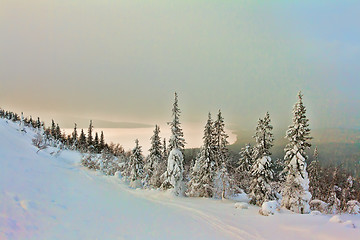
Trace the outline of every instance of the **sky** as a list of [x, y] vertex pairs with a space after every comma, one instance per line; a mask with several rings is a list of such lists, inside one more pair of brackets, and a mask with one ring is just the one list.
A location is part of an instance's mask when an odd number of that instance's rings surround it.
[[54, 0], [0, 0], [0, 107], [49, 120], [53, 118], [66, 127], [71, 127], [76, 119], [98, 119], [100, 127], [107, 127], [99, 120], [146, 125], [163, 124], [171, 120], [171, 110], [174, 92], [178, 92], [180, 109], [182, 110], [181, 121], [186, 124], [205, 125], [208, 111], [215, 115], [220, 108], [229, 129], [240, 130], [255, 129], [257, 119], [269, 111], [274, 127], [278, 129], [286, 128], [291, 122], [293, 105], [297, 100], [297, 91], [302, 90], [310, 121], [310, 126], [314, 128], [360, 128], [360, 1], [282, 1], [208, 0], [204, 1], [166, 0], [139, 1], [129, 0], [76, 0], [72, 1]]

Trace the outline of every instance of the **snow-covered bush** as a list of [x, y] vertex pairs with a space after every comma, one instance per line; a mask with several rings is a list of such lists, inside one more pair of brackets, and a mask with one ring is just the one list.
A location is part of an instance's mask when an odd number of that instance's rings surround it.
[[275, 211], [279, 211], [280, 207], [280, 203], [279, 205], [278, 201], [268, 201], [263, 203], [260, 210], [259, 211], [260, 214], [266, 216], [273, 215], [277, 212]]
[[360, 204], [359, 202], [355, 200], [352, 200], [347, 202], [347, 213], [352, 214], [360, 214]]
[[84, 154], [81, 161], [81, 164], [86, 167], [90, 169], [98, 170], [99, 169], [99, 165], [97, 160], [98, 160], [94, 154]]
[[41, 150], [46, 149], [48, 146], [47, 142], [46, 141], [46, 140], [41, 133], [37, 133], [33, 139], [32, 140], [33, 145], [37, 147], [38, 149], [37, 153], [38, 152]]
[[113, 155], [105, 151], [103, 151], [101, 155], [98, 156], [97, 161], [97, 165], [96, 169], [98, 169], [105, 174], [111, 176], [115, 174], [115, 172], [120, 171], [119, 159]]
[[310, 209], [313, 211], [318, 211], [322, 213], [327, 213], [328, 209], [328, 206], [329, 204], [323, 201], [316, 199], [312, 200], [311, 200], [309, 204], [310, 205]]

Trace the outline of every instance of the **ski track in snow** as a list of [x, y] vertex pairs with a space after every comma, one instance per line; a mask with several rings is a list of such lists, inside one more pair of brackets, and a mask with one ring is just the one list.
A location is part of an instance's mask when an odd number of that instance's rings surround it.
[[153, 195], [154, 196], [147, 197], [141, 194], [137, 194], [137, 190], [130, 189], [125, 186], [121, 186], [122, 190], [126, 191], [139, 197], [142, 197], [157, 203], [177, 208], [178, 209], [182, 209], [189, 212], [194, 218], [204, 221], [213, 227], [221, 231], [226, 235], [233, 237], [235, 239], [260, 239], [258, 240], [264, 239], [259, 235], [251, 234], [245, 231], [235, 227], [226, 224], [216, 217], [212, 215], [208, 214], [201, 210], [178, 203], [171, 201], [167, 201], [161, 200], [157, 197]]

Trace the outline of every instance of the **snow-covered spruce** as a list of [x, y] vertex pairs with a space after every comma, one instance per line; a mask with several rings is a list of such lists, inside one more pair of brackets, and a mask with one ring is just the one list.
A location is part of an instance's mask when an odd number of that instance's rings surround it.
[[208, 116], [208, 120], [205, 126], [203, 140], [203, 145], [196, 159], [193, 167], [190, 174], [191, 178], [188, 184], [188, 195], [198, 197], [208, 197], [210, 198], [214, 196], [214, 183], [216, 171], [216, 166], [213, 142], [214, 144], [213, 122], [211, 118], [211, 114], [209, 112]]
[[154, 131], [154, 135], [150, 138], [151, 142], [151, 148], [149, 149], [150, 155], [146, 158], [146, 162], [144, 168], [145, 173], [144, 186], [147, 187], [152, 187], [156, 188], [160, 187], [161, 183], [160, 177], [164, 173], [166, 169], [165, 160], [163, 157], [163, 148], [159, 134], [160, 133], [160, 129], [158, 125], [156, 125]]
[[270, 149], [273, 145], [274, 138], [272, 132], [271, 132], [273, 128], [270, 124], [270, 117], [268, 112], [263, 119], [259, 119], [254, 138], [255, 138], [256, 143], [253, 149], [253, 164], [251, 172], [251, 179], [252, 177], [250, 188], [251, 190], [250, 195], [251, 199], [250, 203], [262, 206], [263, 202], [277, 199], [276, 193], [272, 187], [271, 182], [274, 177], [274, 173], [272, 169], [272, 161], [270, 156], [271, 154]]
[[289, 141], [285, 148], [285, 155], [284, 159], [288, 165], [286, 169], [287, 173], [286, 181], [282, 193], [282, 206], [296, 213], [309, 213], [310, 211], [309, 202], [311, 198], [311, 194], [309, 191], [309, 183], [308, 174], [306, 170], [306, 163], [307, 155], [305, 151], [311, 147], [309, 140], [311, 140], [310, 134], [310, 130], [308, 122], [309, 121], [306, 117], [306, 110], [302, 100], [303, 95], [299, 91], [298, 96], [298, 101], [295, 105], [293, 111], [294, 116], [293, 119], [293, 123], [286, 132], [286, 137]]
[[171, 136], [169, 140], [169, 144], [168, 149], [169, 147], [170, 151], [173, 149], [179, 149], [182, 153], [184, 150], [185, 144], [186, 144], [181, 126], [180, 119], [180, 114], [181, 112], [178, 106], [178, 97], [176, 91], [174, 101], [172, 112], [173, 120], [167, 124], [170, 124]]
[[175, 148], [170, 151], [168, 159], [167, 168], [166, 172], [161, 177], [165, 179], [161, 186], [161, 189], [173, 189], [174, 194], [180, 196], [184, 194], [185, 189], [185, 185], [183, 179], [184, 168], [183, 167], [183, 157], [182, 153], [179, 149]]
[[135, 141], [135, 146], [131, 153], [127, 168], [127, 176], [130, 182], [130, 186], [135, 188], [142, 187], [142, 183], [141, 183], [144, 173], [143, 168], [144, 162], [144, 158], [142, 154], [141, 145], [140, 147], [139, 142], [137, 138]]
[[185, 191], [184, 176], [184, 168], [183, 163], [184, 159], [183, 156], [183, 152], [185, 144], [185, 141], [183, 137], [183, 133], [179, 119], [180, 115], [180, 110], [178, 107], [178, 101], [177, 94], [175, 91], [175, 98], [172, 111], [173, 120], [169, 123], [171, 130], [171, 134], [169, 142], [169, 148], [170, 152], [168, 157], [167, 168], [165, 172], [161, 177], [164, 180], [161, 186], [162, 189], [173, 189], [176, 196], [177, 195], [183, 195]]
[[240, 153], [240, 157], [238, 166], [235, 172], [236, 181], [240, 188], [244, 190], [247, 194], [248, 193], [250, 189], [251, 177], [251, 172], [253, 164], [253, 150], [252, 145], [248, 144], [243, 148], [241, 149]]
[[318, 150], [316, 146], [315, 148], [313, 158], [313, 159], [309, 165], [308, 169], [309, 181], [309, 190], [312, 195], [312, 199], [320, 199], [321, 197], [321, 180], [322, 182], [321, 175], [321, 168], [320, 164], [318, 160]]
[[225, 131], [224, 119], [222, 116], [221, 110], [219, 109], [216, 121], [214, 123], [214, 157], [216, 165], [217, 171], [216, 169], [215, 188], [216, 197], [224, 199], [229, 197], [234, 194], [235, 190], [235, 185], [232, 179], [229, 174], [229, 170], [230, 160], [229, 151], [227, 147], [228, 143], [228, 136]]

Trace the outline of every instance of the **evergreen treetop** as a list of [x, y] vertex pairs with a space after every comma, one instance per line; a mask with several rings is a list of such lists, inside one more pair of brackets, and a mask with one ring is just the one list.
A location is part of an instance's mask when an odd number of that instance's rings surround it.
[[254, 136], [256, 144], [255, 143], [253, 155], [254, 153], [254, 159], [258, 159], [263, 157], [266, 156], [270, 156], [271, 154], [270, 149], [273, 145], [274, 138], [272, 132], [271, 132], [273, 128], [271, 124], [269, 123], [271, 122], [269, 113], [267, 112], [262, 120], [261, 117], [258, 121], [258, 124], [256, 128], [255, 136]]
[[172, 112], [173, 119], [172, 122], [167, 123], [170, 125], [171, 131], [171, 136], [169, 141], [169, 145], [168, 147], [170, 152], [173, 149], [178, 149], [182, 151], [183, 153], [186, 142], [184, 138], [183, 131], [181, 128], [181, 124], [179, 118], [180, 118], [180, 114], [181, 112], [178, 106], [178, 97], [176, 91], [175, 93], [175, 97]]
[[294, 106], [293, 111], [293, 123], [289, 127], [286, 133], [285, 138], [289, 140], [289, 142], [284, 149], [285, 153], [284, 161], [288, 163], [293, 157], [299, 153], [306, 160], [308, 157], [305, 151], [311, 147], [311, 145], [309, 142], [312, 138], [310, 135], [309, 121], [306, 116], [306, 109], [303, 103], [303, 96], [300, 91], [298, 94], [298, 100]]

